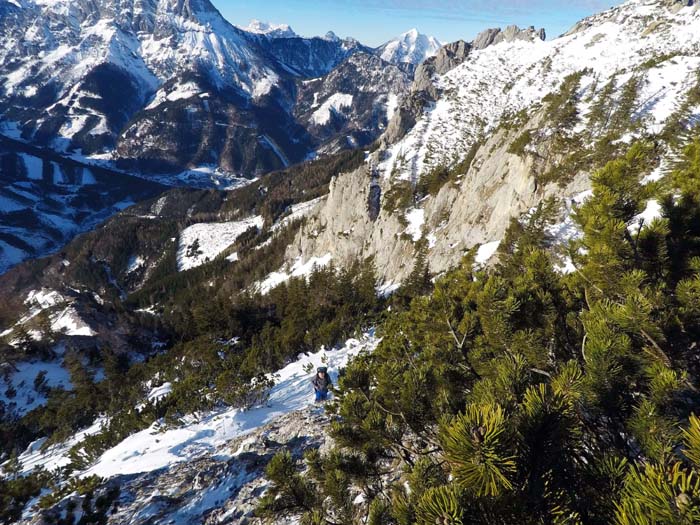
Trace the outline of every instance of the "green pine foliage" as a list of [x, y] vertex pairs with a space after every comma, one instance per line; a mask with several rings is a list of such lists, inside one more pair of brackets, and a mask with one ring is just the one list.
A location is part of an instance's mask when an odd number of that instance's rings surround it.
[[[658, 187], [640, 185], [640, 180], [654, 164], [656, 145], [641, 141], [593, 175], [593, 196], [578, 208], [575, 218], [583, 234], [569, 249], [575, 271], [565, 276], [557, 272], [547, 230], [555, 203], [546, 202], [521, 222], [514, 221], [500, 248], [498, 264], [491, 270], [474, 269], [471, 257], [387, 318], [382, 327], [382, 342], [372, 354], [361, 355], [350, 364], [341, 381], [331, 432], [337, 447], [326, 455], [314, 453], [312, 465], [297, 483], [309, 483], [317, 500], [309, 508], [295, 507], [306, 523], [465, 524], [688, 524], [700, 521], [700, 419], [693, 414], [698, 405], [700, 325], [700, 179], [699, 144], [696, 140], [688, 146], [672, 178], [676, 186], [661, 198], [664, 217], [640, 226], [635, 219], [651, 197], [659, 198]], [[358, 489], [365, 496], [363, 504], [348, 504]], [[319, 473], [335, 481], [320, 483]]]
[[517, 155], [522, 157], [526, 155], [528, 146], [532, 143], [533, 139], [533, 134], [531, 130], [526, 130], [521, 134], [513, 141], [509, 147], [508, 152], [512, 154]]

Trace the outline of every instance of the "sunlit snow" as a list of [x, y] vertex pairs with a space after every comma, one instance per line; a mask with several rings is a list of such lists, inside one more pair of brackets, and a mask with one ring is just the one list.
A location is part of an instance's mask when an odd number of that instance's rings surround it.
[[243, 220], [221, 223], [199, 223], [188, 227], [180, 233], [178, 252], [177, 255], [178, 267], [180, 271], [188, 270], [201, 265], [208, 261], [212, 260], [235, 242], [238, 237], [251, 228], [262, 228], [264, 220], [260, 215]]

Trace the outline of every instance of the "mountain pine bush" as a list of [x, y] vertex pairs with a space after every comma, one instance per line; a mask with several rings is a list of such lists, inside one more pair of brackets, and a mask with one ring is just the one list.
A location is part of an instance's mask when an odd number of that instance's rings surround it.
[[[555, 270], [548, 229], [553, 203], [545, 203], [523, 221], [513, 223], [500, 248], [500, 261], [493, 270], [475, 269], [469, 256], [459, 267], [436, 280], [433, 290], [390, 315], [382, 326], [382, 342], [372, 354], [362, 354], [351, 363], [342, 378], [331, 431], [337, 447], [327, 455], [314, 454], [314, 467], [302, 475], [298, 466], [286, 467], [319, 494], [311, 510], [297, 504], [285, 510], [305, 516], [308, 523], [463, 524], [687, 524], [700, 522], [700, 420], [697, 416], [700, 330], [700, 142], [690, 143], [671, 178], [675, 188], [662, 197], [663, 217], [641, 226], [636, 218], [651, 197], [658, 197], [658, 186], [639, 184], [656, 159], [656, 145], [641, 141], [596, 172], [592, 179], [593, 195], [576, 210], [575, 219], [584, 235], [569, 246], [574, 272], [563, 275]], [[333, 485], [319, 480], [318, 472], [338, 481]], [[277, 494], [284, 494], [284, 485], [272, 479]]]

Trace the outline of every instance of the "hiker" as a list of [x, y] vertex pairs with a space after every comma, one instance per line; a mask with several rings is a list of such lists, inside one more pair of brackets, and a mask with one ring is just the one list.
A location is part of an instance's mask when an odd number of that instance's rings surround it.
[[315, 393], [315, 402], [322, 402], [328, 400], [328, 389], [333, 386], [326, 367], [319, 367], [315, 376], [312, 381]]

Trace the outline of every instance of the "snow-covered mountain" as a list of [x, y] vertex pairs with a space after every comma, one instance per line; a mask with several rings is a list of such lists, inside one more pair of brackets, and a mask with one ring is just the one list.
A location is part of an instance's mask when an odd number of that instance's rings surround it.
[[250, 33], [261, 34], [271, 38], [292, 38], [298, 36], [288, 24], [276, 24], [253, 19], [247, 26], [242, 28], [244, 30]]
[[[335, 180], [326, 202], [317, 206], [288, 252], [288, 262], [319, 257], [331, 251], [334, 263], [342, 265], [351, 260], [373, 257], [385, 280], [401, 280], [410, 273], [417, 240], [427, 241], [431, 269], [437, 273], [454, 265], [472, 246], [499, 242], [511, 218], [526, 212], [548, 195], [571, 199], [588, 188], [588, 174], [598, 166], [592, 161], [577, 165], [565, 161], [569, 154], [579, 158], [608, 132], [618, 147], [644, 135], [657, 137], [674, 122], [685, 128], [700, 119], [700, 109], [695, 94], [699, 86], [700, 54], [700, 5], [683, 1], [632, 0], [579, 22], [571, 31], [556, 39], [545, 41], [535, 29], [488, 30], [473, 42], [445, 46], [417, 72], [411, 92], [398, 107], [381, 146], [357, 172]], [[566, 85], [567, 78], [576, 108], [576, 126], [568, 132], [580, 144], [579, 153], [567, 151], [554, 143], [558, 131], [547, 108]], [[441, 186], [436, 194], [420, 195], [420, 186], [445, 169], [453, 171], [454, 182]], [[596, 121], [596, 105], [626, 122], [622, 128], [611, 130], [612, 120]], [[524, 152], [509, 145], [519, 139], [529, 142]], [[554, 174], [562, 179], [553, 183]]]
[[[63, 0], [48, 2], [27, 0], [18, 5], [4, 6], [8, 13], [2, 20], [2, 42], [0, 54], [0, 109], [6, 130], [14, 128], [22, 138], [63, 150], [79, 150], [86, 155], [115, 151], [119, 161], [147, 162], [153, 170], [167, 171], [207, 163], [248, 172], [256, 166], [245, 161], [240, 153], [227, 150], [224, 142], [232, 134], [254, 151], [266, 148], [257, 139], [261, 132], [224, 131], [238, 127], [239, 121], [249, 130], [259, 126], [269, 108], [283, 109], [285, 98], [292, 97], [280, 75], [280, 68], [249, 35], [227, 23], [207, 0], [162, 1], [144, 0]], [[275, 167], [283, 164], [273, 153], [267, 165]], [[156, 108], [162, 116], [154, 120], [150, 112]]]
[[[165, 184], [230, 187], [259, 174], [284, 167], [324, 153], [365, 145], [375, 140], [384, 130], [393, 109], [411, 79], [390, 63], [365, 56], [366, 70], [347, 60], [357, 53], [373, 53], [354, 39], [341, 39], [332, 34], [310, 39], [297, 37], [289, 27], [255, 22], [245, 30], [230, 25], [207, 0], [17, 0], [0, 0], [0, 133], [72, 157], [131, 172]], [[29, 256], [46, 254], [96, 221], [73, 221], [80, 208], [62, 210], [63, 235], [57, 237], [52, 226], [43, 232], [44, 220], [24, 221], [21, 228], [14, 217], [21, 212], [13, 192], [12, 203], [0, 216], [0, 227], [13, 232], [0, 246], [0, 271]], [[338, 117], [324, 122], [312, 117], [314, 101]], [[2, 167], [6, 195], [15, 183], [15, 172]], [[58, 210], [51, 201], [43, 202], [40, 194], [34, 194], [33, 207]], [[336, 107], [330, 97], [354, 96], [355, 104]], [[87, 205], [104, 208], [103, 198]], [[130, 203], [145, 194], [133, 193]]]
[[0, 1], [0, 129], [5, 134], [55, 149], [111, 158], [121, 167], [151, 173], [175, 173], [205, 167], [248, 177], [304, 160], [316, 150], [317, 143], [293, 117], [297, 87], [299, 81], [324, 75], [355, 53], [368, 50], [355, 40], [332, 37], [306, 39], [298, 37], [287, 27], [256, 23], [247, 31], [230, 25], [207, 0], [60, 0], [53, 2], [40, 0]]
[[414, 28], [402, 34], [379, 47], [376, 51], [382, 59], [388, 62], [397, 63], [406, 63], [414, 65], [418, 65], [427, 58], [434, 56], [442, 45], [435, 37], [425, 35], [420, 33]]

